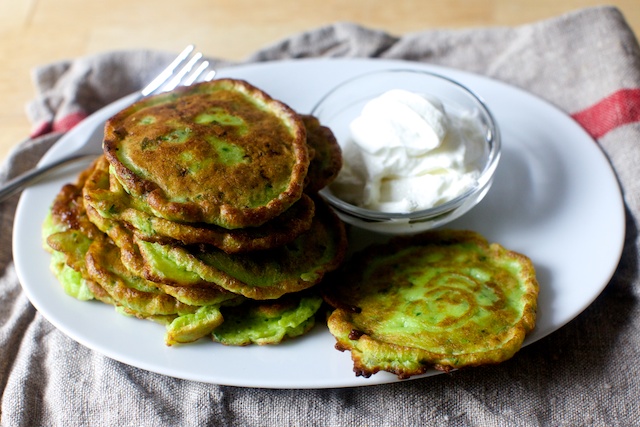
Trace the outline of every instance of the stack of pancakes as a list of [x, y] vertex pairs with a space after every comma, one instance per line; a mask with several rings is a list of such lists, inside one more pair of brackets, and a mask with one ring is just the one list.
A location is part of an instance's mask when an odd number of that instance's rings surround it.
[[96, 299], [115, 306], [122, 313], [167, 324], [165, 340], [168, 344], [191, 342], [205, 336], [229, 345], [276, 343], [288, 337], [300, 336], [311, 328], [322, 300], [315, 289], [326, 273], [339, 267], [347, 250], [344, 226], [316, 193], [334, 179], [341, 167], [341, 152], [330, 130], [320, 124], [314, 117], [301, 115], [244, 81], [223, 78], [141, 100], [110, 119], [105, 126], [104, 154], [82, 173], [75, 184], [65, 185], [55, 200], [43, 229], [47, 247], [52, 253], [52, 269], [68, 293], [80, 299]]

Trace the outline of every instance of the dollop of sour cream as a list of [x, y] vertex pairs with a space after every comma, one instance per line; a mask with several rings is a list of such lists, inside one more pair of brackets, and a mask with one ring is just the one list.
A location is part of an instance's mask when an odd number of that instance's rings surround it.
[[439, 99], [395, 88], [368, 102], [363, 108], [360, 115], [350, 123], [350, 138], [341, 142], [343, 153], [343, 168], [331, 187], [331, 191], [338, 197], [347, 202], [364, 208], [385, 212], [411, 212], [436, 206], [452, 199], [463, 193], [477, 182], [487, 150], [482, 130], [472, 115], [447, 112]]

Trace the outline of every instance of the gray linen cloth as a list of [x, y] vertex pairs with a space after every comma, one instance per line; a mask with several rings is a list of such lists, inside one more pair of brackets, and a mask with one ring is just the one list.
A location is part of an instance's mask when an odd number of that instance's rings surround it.
[[[640, 323], [637, 222], [640, 217], [640, 51], [636, 38], [617, 9], [606, 6], [582, 10], [542, 22], [511, 28], [485, 28], [454, 30], [427, 30], [399, 37], [349, 23], [338, 23], [292, 36], [250, 56], [246, 62], [309, 57], [367, 57], [398, 58], [444, 65], [482, 74], [526, 89], [575, 116], [596, 137], [615, 169], [625, 196], [627, 232], [623, 256], [614, 277], [596, 301], [574, 320], [551, 335], [521, 350], [512, 360], [495, 367], [465, 370], [423, 379], [372, 387], [314, 390], [265, 390], [213, 385], [171, 378], [122, 364], [78, 344], [54, 328], [30, 304], [16, 277], [11, 252], [12, 225], [17, 196], [0, 205], [0, 358], [1, 418], [2, 426], [189, 426], [345, 425], [356, 426], [474, 425], [481, 426], [577, 425], [640, 426]], [[138, 88], [174, 54], [170, 53], [134, 51], [109, 53], [48, 65], [34, 71], [39, 97], [28, 106], [36, 134], [63, 130], [102, 105]], [[27, 140], [18, 147], [0, 169], [0, 179], [6, 179], [32, 166], [61, 134], [55, 132]], [[230, 64], [216, 59], [217, 68]]]

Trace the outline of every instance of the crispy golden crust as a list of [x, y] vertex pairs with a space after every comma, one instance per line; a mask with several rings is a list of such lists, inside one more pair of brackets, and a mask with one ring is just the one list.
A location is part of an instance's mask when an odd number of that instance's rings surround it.
[[105, 126], [104, 152], [117, 177], [128, 191], [148, 205], [155, 215], [174, 221], [205, 222], [227, 228], [236, 228], [261, 225], [279, 215], [300, 198], [309, 166], [309, 158], [304, 125], [298, 115], [287, 106], [244, 81], [227, 79], [219, 79], [142, 100], [112, 117]]
[[433, 368], [445, 371], [465, 367], [499, 363], [509, 358], [519, 350], [525, 337], [535, 326], [538, 286], [533, 265], [526, 256], [506, 249], [496, 243], [490, 244], [479, 234], [468, 231], [438, 231], [392, 239], [388, 244], [373, 246], [361, 252], [346, 266], [340, 284], [330, 289], [325, 299], [336, 308], [328, 319], [328, 327], [337, 340], [336, 349], [350, 350], [356, 374], [367, 377], [381, 370], [391, 372], [404, 379]]
[[317, 192], [332, 182], [337, 176], [342, 166], [342, 151], [333, 133], [329, 128], [322, 126], [316, 117], [309, 115], [301, 115], [307, 134], [307, 143], [312, 154], [307, 179], [307, 184], [304, 191], [311, 192]]
[[139, 238], [146, 241], [167, 244], [210, 244], [228, 253], [238, 253], [269, 249], [289, 243], [310, 228], [315, 210], [315, 205], [311, 198], [305, 194], [285, 212], [261, 226], [230, 230], [215, 225], [202, 223], [187, 223], [166, 220], [144, 211], [142, 206], [123, 189], [118, 180], [110, 177], [107, 160], [103, 158], [98, 163], [83, 189], [85, 203], [102, 216], [108, 219], [121, 222]]
[[[122, 213], [121, 220], [127, 223], [138, 238], [146, 241], [167, 244], [180, 244], [184, 245], [207, 244], [214, 246], [229, 254], [250, 252], [275, 248], [283, 246], [291, 242], [311, 227], [312, 222], [315, 211], [315, 204], [309, 196], [303, 194], [296, 203], [281, 215], [258, 227], [251, 227], [229, 230], [213, 225], [200, 223], [192, 224], [178, 223], [151, 216], [146, 215], [140, 211], [129, 210]], [[152, 228], [146, 230], [135, 228], [133, 220], [137, 222], [145, 219]]]
[[142, 241], [120, 222], [103, 218], [88, 204], [86, 211], [89, 218], [98, 228], [109, 236], [120, 249], [123, 264], [135, 274], [151, 281], [179, 287], [220, 288], [247, 298], [259, 300], [274, 299], [288, 293], [301, 291], [319, 283], [327, 272], [335, 270], [343, 261], [347, 246], [346, 233], [342, 223], [321, 198], [315, 198], [314, 202], [317, 207], [311, 228], [289, 244], [274, 249], [237, 254], [228, 254], [210, 245], [171, 245]]
[[[233, 299], [238, 299], [238, 296], [218, 287], [176, 289], [168, 284], [149, 281], [125, 268], [121, 260], [121, 250], [88, 217], [82, 202], [82, 188], [90, 178], [97, 162], [80, 174], [76, 184], [66, 184], [56, 196], [51, 210], [52, 220], [62, 230], [47, 236], [47, 243], [51, 249], [64, 254], [66, 264], [80, 273], [97, 299], [110, 304], [125, 307], [140, 317], [190, 313], [196, 310], [192, 306], [218, 304]], [[133, 252], [133, 243], [126, 247]]]
[[84, 259], [88, 247], [92, 240], [102, 235], [99, 229], [87, 219], [84, 213], [84, 208], [81, 198], [81, 187], [88, 177], [95, 163], [79, 175], [76, 184], [67, 184], [63, 186], [56, 196], [51, 207], [51, 228], [45, 230], [45, 248], [51, 251], [56, 251], [64, 255], [66, 265], [81, 274], [83, 279], [90, 280]]
[[[62, 188], [43, 227], [52, 256], [52, 270], [68, 294], [82, 300], [95, 299], [115, 306], [121, 313], [166, 324], [165, 342], [169, 345], [191, 342], [213, 333], [225, 320], [221, 309], [230, 320], [214, 339], [229, 345], [272, 344], [306, 333], [314, 324], [315, 313], [323, 301], [317, 296], [301, 292], [320, 283], [326, 273], [337, 269], [345, 255], [347, 242], [344, 225], [315, 193], [333, 179], [341, 166], [341, 154], [332, 133], [311, 117], [300, 118], [291, 109], [243, 81], [227, 79], [199, 85], [141, 101], [113, 117], [105, 127], [104, 155], [81, 173], [77, 183]], [[290, 304], [283, 297], [289, 295], [298, 303]]]
[[86, 169], [80, 173], [75, 184], [70, 183], [63, 186], [55, 198], [51, 207], [52, 221], [62, 229], [70, 229], [79, 230], [90, 238], [94, 237], [101, 232], [88, 220], [84, 214], [85, 209], [82, 199], [82, 188], [95, 169], [99, 160], [96, 160]]
[[121, 264], [118, 248], [107, 239], [98, 239], [92, 243], [86, 257], [87, 268], [91, 277], [109, 294], [115, 303], [143, 315], [168, 315], [192, 313], [196, 311], [197, 307], [181, 303], [173, 297], [164, 293], [153, 283], [134, 275]]
[[200, 306], [217, 305], [240, 299], [237, 295], [232, 294], [220, 288], [212, 287], [205, 288], [187, 287], [178, 288], [167, 284], [152, 282], [134, 274], [122, 264], [119, 248], [109, 239], [98, 239], [92, 243], [85, 258], [88, 272], [92, 280], [103, 288], [113, 300], [115, 305], [121, 305], [145, 317], [149, 316], [194, 313]]
[[205, 248], [200, 251], [189, 254], [189, 264], [195, 268], [200, 276], [229, 290], [254, 300], [276, 299], [288, 293], [298, 292], [312, 287], [319, 283], [327, 273], [335, 270], [343, 261], [347, 246], [346, 232], [343, 224], [321, 198], [316, 198], [316, 214], [311, 228], [291, 243], [282, 247], [266, 251], [261, 251], [244, 254], [229, 255]]

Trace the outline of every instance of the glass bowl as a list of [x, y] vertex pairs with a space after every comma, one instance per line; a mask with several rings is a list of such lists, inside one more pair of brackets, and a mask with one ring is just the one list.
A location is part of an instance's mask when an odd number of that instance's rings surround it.
[[317, 117], [323, 125], [331, 128], [341, 146], [350, 135], [349, 125], [360, 113], [364, 105], [369, 101], [392, 89], [401, 89], [438, 98], [446, 110], [458, 114], [472, 114], [481, 130], [486, 147], [483, 167], [475, 185], [453, 199], [430, 208], [411, 212], [384, 212], [363, 208], [344, 201], [332, 192], [331, 185], [321, 190], [320, 194], [334, 209], [339, 217], [345, 222], [360, 228], [386, 234], [403, 234], [419, 232], [441, 226], [463, 215], [480, 202], [490, 189], [501, 152], [501, 142], [498, 126], [483, 100], [463, 85], [444, 76], [424, 71], [398, 69], [371, 72], [350, 79], [338, 85], [323, 97], [312, 110], [311, 114]]

